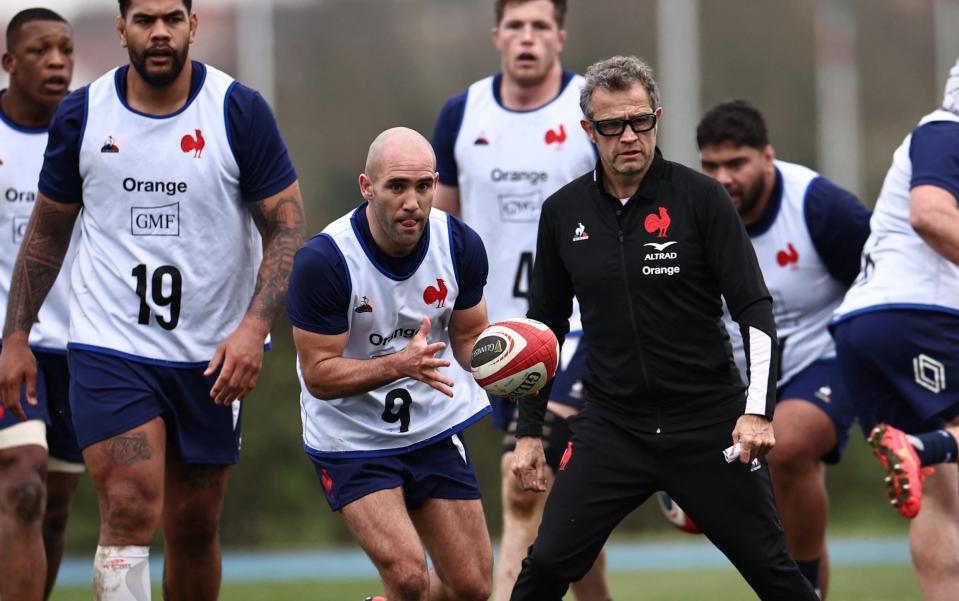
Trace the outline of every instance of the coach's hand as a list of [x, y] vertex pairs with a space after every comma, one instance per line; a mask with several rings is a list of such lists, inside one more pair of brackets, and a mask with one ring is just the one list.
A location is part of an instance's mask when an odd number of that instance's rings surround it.
[[517, 438], [513, 459], [512, 470], [524, 490], [543, 493], [546, 489], [545, 456], [541, 437], [525, 436]]
[[775, 437], [772, 422], [763, 415], [749, 414], [744, 414], [737, 420], [736, 425], [732, 433], [732, 440], [741, 444], [740, 462], [748, 464], [754, 459], [769, 452], [775, 445]]
[[[21, 404], [20, 397], [21, 385], [25, 383], [27, 402], [32, 406], [37, 406], [36, 379], [37, 371], [36, 360], [28, 345], [26, 336], [19, 333], [14, 333], [4, 339], [0, 356], [0, 399], [3, 409], [11, 412], [22, 421], [26, 421], [27, 417]], [[0, 417], [4, 414], [0, 410]]]
[[435, 358], [436, 354], [443, 351], [447, 345], [443, 342], [428, 343], [428, 335], [431, 330], [430, 318], [423, 316], [420, 330], [411, 339], [408, 345], [395, 355], [397, 369], [403, 376], [410, 377], [425, 383], [449, 397], [453, 397], [452, 388], [454, 384], [453, 380], [440, 372], [438, 368], [450, 366], [450, 360]]
[[218, 347], [204, 374], [208, 377], [213, 375], [222, 364], [222, 368], [209, 394], [215, 404], [228, 405], [235, 400], [242, 400], [256, 385], [262, 366], [265, 339], [269, 329], [252, 318], [246, 317], [240, 324]]

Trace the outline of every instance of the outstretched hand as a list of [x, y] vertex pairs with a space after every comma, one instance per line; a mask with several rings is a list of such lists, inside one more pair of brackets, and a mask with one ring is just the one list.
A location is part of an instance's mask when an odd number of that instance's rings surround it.
[[748, 464], [761, 455], [764, 455], [775, 447], [775, 437], [772, 422], [763, 415], [745, 414], [740, 416], [732, 433], [732, 439], [734, 444], [738, 442], [742, 446], [739, 458], [740, 462]]
[[425, 383], [449, 397], [453, 396], [452, 388], [454, 384], [453, 380], [440, 372], [439, 368], [448, 367], [451, 362], [447, 359], [435, 358], [436, 354], [442, 352], [448, 346], [443, 342], [428, 343], [428, 336], [431, 330], [431, 324], [429, 318], [424, 316], [419, 330], [413, 337], [405, 348], [396, 354], [399, 371], [404, 375]]

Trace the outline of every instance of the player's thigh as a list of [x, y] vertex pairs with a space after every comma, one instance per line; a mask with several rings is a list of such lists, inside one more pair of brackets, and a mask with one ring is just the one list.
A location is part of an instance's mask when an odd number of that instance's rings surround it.
[[375, 491], [350, 502], [342, 507], [341, 511], [346, 524], [356, 540], [380, 570], [388, 569], [393, 565], [402, 561], [408, 561], [421, 564], [422, 570], [427, 570], [419, 535], [409, 515], [401, 487]]
[[166, 427], [162, 418], [156, 417], [129, 430], [84, 447], [84, 461], [101, 498], [108, 501], [105, 507], [101, 505], [101, 511], [111, 511], [131, 504], [154, 503], [159, 505], [163, 496], [166, 444]]
[[165, 475], [165, 485], [163, 515], [163, 528], [170, 544], [189, 544], [189, 541], [209, 541], [216, 537], [229, 475], [229, 466], [220, 464], [193, 464], [184, 462], [168, 447]]
[[815, 405], [801, 398], [783, 399], [777, 404], [773, 424], [776, 443], [774, 448], [769, 454], [769, 463], [774, 466], [790, 467], [819, 462], [836, 448], [838, 439], [834, 423], [824, 411]]
[[429, 553], [438, 576], [446, 583], [455, 583], [465, 580], [489, 580], [492, 570], [492, 549], [481, 500], [457, 500], [432, 498], [410, 514], [414, 525]]

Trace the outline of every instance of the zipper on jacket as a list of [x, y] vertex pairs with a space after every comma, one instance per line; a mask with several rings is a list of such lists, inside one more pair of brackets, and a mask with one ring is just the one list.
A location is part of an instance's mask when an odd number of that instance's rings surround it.
[[[638, 327], [636, 319], [629, 281], [625, 255], [624, 236], [621, 224], [617, 219], [619, 228], [617, 233], [620, 245], [620, 255], [622, 272], [622, 276], [625, 284], [627, 303], [632, 329], [639, 358], [644, 386], [648, 388], [649, 384], [645, 362], [643, 356]], [[657, 423], [656, 432], [658, 435], [661, 431], [661, 408], [658, 398], [656, 404], [656, 419]]]

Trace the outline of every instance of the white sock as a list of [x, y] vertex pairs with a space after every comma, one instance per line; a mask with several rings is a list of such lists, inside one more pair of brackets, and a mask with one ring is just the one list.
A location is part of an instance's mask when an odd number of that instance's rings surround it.
[[94, 562], [93, 583], [95, 601], [151, 601], [149, 566], [149, 546], [98, 546]]

